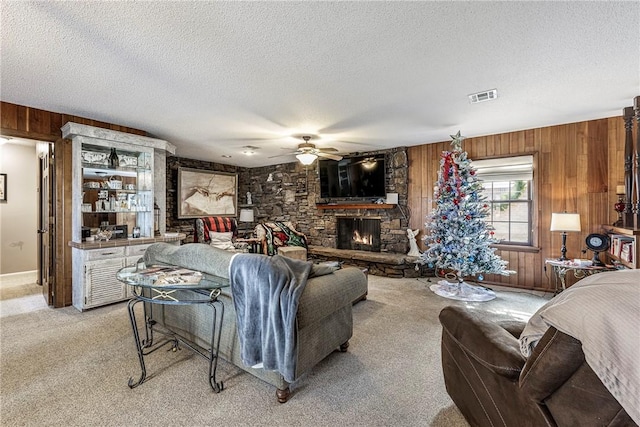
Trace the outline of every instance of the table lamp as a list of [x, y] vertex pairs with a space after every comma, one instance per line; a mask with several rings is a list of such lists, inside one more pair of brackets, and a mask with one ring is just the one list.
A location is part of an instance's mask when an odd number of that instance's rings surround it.
[[[254, 213], [253, 209], [241, 209], [240, 212], [239, 218], [239, 222], [244, 223], [250, 223], [254, 222]], [[245, 236], [251, 231], [248, 230], [244, 230]]]
[[562, 231], [562, 236], [561, 257], [557, 260], [564, 261], [569, 260], [566, 256], [566, 240], [567, 232], [581, 232], [580, 215], [576, 213], [564, 213], [552, 213], [550, 231]]

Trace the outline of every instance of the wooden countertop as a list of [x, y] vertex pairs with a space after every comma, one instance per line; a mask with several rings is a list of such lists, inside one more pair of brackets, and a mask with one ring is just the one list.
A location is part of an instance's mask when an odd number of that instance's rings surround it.
[[182, 233], [167, 233], [162, 236], [136, 238], [118, 239], [114, 239], [106, 241], [82, 242], [72, 241], [68, 242], [68, 245], [74, 248], [81, 249], [96, 249], [116, 247], [140, 245], [161, 242], [173, 242], [182, 240], [186, 238], [186, 234]]

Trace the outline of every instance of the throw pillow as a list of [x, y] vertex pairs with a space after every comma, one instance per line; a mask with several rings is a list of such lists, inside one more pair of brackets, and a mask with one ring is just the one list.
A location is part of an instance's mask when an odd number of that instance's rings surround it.
[[210, 241], [210, 245], [220, 249], [227, 250], [231, 250], [235, 249], [234, 245], [232, 241], [233, 232], [229, 231], [230, 232], [219, 232], [209, 231]]

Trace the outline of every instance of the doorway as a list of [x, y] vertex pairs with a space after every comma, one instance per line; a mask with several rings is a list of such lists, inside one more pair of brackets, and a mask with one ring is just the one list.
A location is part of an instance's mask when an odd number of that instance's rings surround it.
[[41, 230], [47, 230], [44, 219], [49, 216], [51, 181], [45, 178], [50, 174], [48, 168], [43, 169], [42, 162], [48, 161], [50, 149], [49, 144], [19, 137], [10, 137], [9, 141], [0, 147], [0, 166], [6, 178], [7, 191], [6, 198], [0, 206], [0, 243], [3, 249], [0, 266], [0, 302], [2, 306], [3, 314], [17, 312], [12, 308], [32, 306], [47, 306], [50, 302], [48, 294], [42, 295], [42, 285], [47, 283], [48, 268], [42, 269], [42, 264], [50, 265], [50, 235], [45, 233], [43, 241]]
[[52, 262], [54, 258], [52, 252], [54, 235], [52, 225], [53, 182], [52, 175], [53, 170], [52, 163], [53, 144], [43, 142], [38, 144], [39, 173], [38, 194], [39, 192], [38, 203], [38, 284], [42, 286], [42, 293], [48, 305], [53, 305], [53, 288], [51, 285], [53, 269]]

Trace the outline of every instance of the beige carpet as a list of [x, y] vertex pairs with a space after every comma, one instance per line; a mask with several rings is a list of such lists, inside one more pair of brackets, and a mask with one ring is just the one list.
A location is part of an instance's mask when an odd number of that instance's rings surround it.
[[249, 426], [276, 425], [299, 426], [467, 426], [445, 391], [440, 366], [438, 312], [447, 304], [466, 304], [498, 311], [510, 310], [523, 316], [532, 313], [543, 301], [526, 293], [498, 291], [498, 299], [484, 303], [467, 303], [447, 300], [429, 292], [427, 279], [389, 279], [371, 276], [369, 298], [354, 307], [354, 335], [347, 353], [333, 353], [293, 387], [293, 396], [287, 404], [277, 404], [273, 387], [222, 361], [219, 366], [218, 378], [226, 384], [221, 394], [213, 394], [206, 379], [206, 361], [186, 349], [175, 353], [161, 350], [148, 356], [147, 369], [150, 379], [136, 389], [127, 388], [128, 377], [140, 374], [125, 303], [96, 309], [81, 313], [73, 308], [55, 309], [44, 308], [27, 313], [5, 316], [0, 319], [1, 344], [0, 422], [2, 426], [35, 425], [188, 425]]
[[2, 283], [0, 286], [0, 317], [11, 316], [19, 314], [47, 308], [47, 304], [43, 294], [43, 287], [35, 283], [22, 283], [12, 284]]
[[6, 300], [20, 298], [25, 296], [36, 295], [42, 295], [42, 287], [36, 283], [14, 284], [5, 284], [3, 283], [0, 287], [0, 300]]

